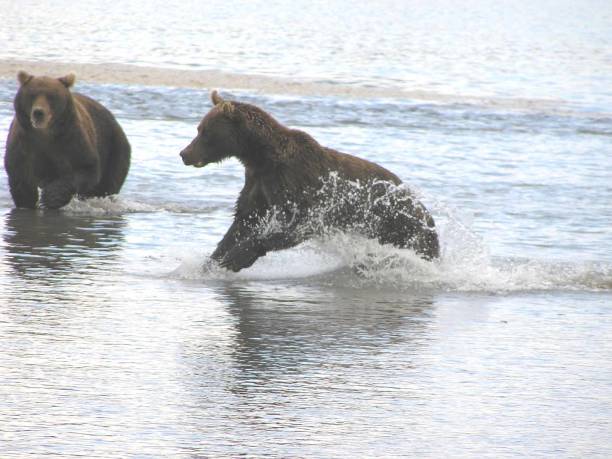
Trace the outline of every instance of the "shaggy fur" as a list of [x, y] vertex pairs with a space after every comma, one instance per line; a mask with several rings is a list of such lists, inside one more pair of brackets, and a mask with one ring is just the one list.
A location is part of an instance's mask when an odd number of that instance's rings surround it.
[[6, 144], [5, 167], [8, 175], [11, 194], [16, 207], [36, 208], [41, 188], [40, 205], [45, 208], [59, 208], [68, 203], [75, 194], [85, 197], [111, 195], [119, 192], [129, 170], [131, 150], [125, 134], [111, 113], [102, 105], [86, 96], [69, 91], [76, 79], [73, 74], [61, 78], [35, 77], [20, 70], [18, 77], [20, 87], [14, 100], [15, 115], [10, 128]]
[[245, 184], [237, 200], [234, 222], [211, 256], [222, 265], [235, 271], [249, 266], [269, 251], [291, 247], [314, 235], [332, 229], [357, 230], [384, 243], [389, 243], [402, 248], [412, 248], [427, 260], [439, 257], [439, 246], [433, 218], [405, 187], [397, 187], [402, 182], [395, 174], [374, 163], [322, 146], [307, 133], [285, 127], [260, 108], [245, 103], [224, 101], [215, 90], [212, 94], [213, 107], [198, 126], [198, 134], [181, 153], [184, 164], [199, 167], [231, 157], [236, 157], [245, 167]]

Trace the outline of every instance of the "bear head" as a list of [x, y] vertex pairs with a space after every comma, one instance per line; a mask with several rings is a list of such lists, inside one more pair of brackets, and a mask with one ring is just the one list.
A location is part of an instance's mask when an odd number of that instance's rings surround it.
[[229, 157], [242, 157], [242, 138], [239, 126], [237, 108], [234, 102], [226, 102], [218, 95], [217, 91], [212, 91], [211, 98], [214, 106], [204, 117], [198, 126], [198, 133], [189, 145], [181, 151], [180, 155], [185, 165], [197, 167], [202, 167], [208, 164], [218, 162]]
[[47, 131], [62, 119], [64, 115], [72, 105], [72, 96], [69, 89], [75, 82], [75, 77], [72, 73], [60, 78], [52, 78], [44, 76], [36, 77], [24, 71], [20, 71], [17, 76], [20, 86], [14, 101], [15, 110], [19, 123], [25, 128], [32, 128], [39, 131]]

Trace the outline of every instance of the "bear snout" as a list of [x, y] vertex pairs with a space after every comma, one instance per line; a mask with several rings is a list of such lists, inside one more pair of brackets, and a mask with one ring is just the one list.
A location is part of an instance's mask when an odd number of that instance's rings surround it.
[[36, 98], [36, 99], [31, 110], [30, 116], [30, 120], [34, 128], [39, 129], [43, 129], [47, 128], [50, 123], [51, 119], [51, 113], [49, 103], [45, 96], [40, 96]]
[[189, 166], [191, 165], [195, 167], [202, 167], [205, 165], [204, 161], [194, 157], [194, 153], [191, 148], [187, 147], [179, 153], [183, 161], [184, 165]]
[[32, 110], [32, 119], [38, 122], [42, 121], [43, 117], [44, 119], [45, 114], [44, 110], [43, 110], [39, 108], [36, 108]]
[[185, 165], [190, 165], [189, 161], [190, 161], [189, 157], [190, 155], [190, 151], [189, 153], [188, 149], [185, 149], [180, 152], [180, 155]]
[[50, 121], [50, 117], [47, 112], [43, 109], [39, 108], [34, 108], [31, 113], [30, 119], [33, 127], [37, 129], [44, 129], [48, 127]]

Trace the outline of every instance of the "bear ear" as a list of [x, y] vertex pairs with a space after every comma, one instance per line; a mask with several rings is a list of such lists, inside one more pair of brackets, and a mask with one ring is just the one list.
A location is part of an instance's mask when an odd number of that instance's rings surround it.
[[211, 94], [211, 99], [213, 103], [215, 108], [217, 108], [224, 114], [230, 118], [234, 113], [235, 107], [233, 103], [229, 101], [225, 101], [218, 93], [215, 89]]
[[223, 113], [229, 117], [230, 117], [234, 114], [235, 110], [233, 103], [228, 101], [224, 101], [219, 105], [217, 105], [222, 112]]
[[22, 86], [28, 83], [33, 77], [33, 75], [31, 75], [25, 71], [24, 70], [20, 70], [17, 75], [18, 82], [19, 82], [21, 86]]
[[73, 73], [69, 73], [69, 74], [63, 77], [59, 78], [59, 81], [67, 88], [69, 88], [74, 85], [74, 84], [76, 80], [76, 75]]
[[211, 94], [211, 100], [213, 104], [214, 105], [218, 105], [224, 102], [224, 99], [218, 94], [217, 90], [213, 90]]

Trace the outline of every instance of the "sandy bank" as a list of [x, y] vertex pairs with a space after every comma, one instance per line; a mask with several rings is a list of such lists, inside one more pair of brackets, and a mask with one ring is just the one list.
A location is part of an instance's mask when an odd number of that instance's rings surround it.
[[396, 97], [405, 98], [409, 95], [400, 90], [391, 88], [370, 88], [337, 84], [326, 82], [294, 81], [270, 76], [233, 74], [212, 70], [194, 70], [148, 67], [124, 64], [98, 64], [39, 61], [0, 60], [0, 78], [14, 78], [19, 70], [23, 69], [36, 75], [60, 76], [75, 71], [78, 81], [107, 84], [128, 84], [152, 86], [170, 86], [174, 87], [238, 89], [275, 94], [362, 97]]
[[445, 94], [417, 89], [407, 89], [395, 87], [378, 87], [329, 81], [311, 81], [270, 76], [227, 73], [215, 70], [198, 70], [152, 67], [113, 63], [109, 64], [72, 63], [48, 61], [26, 61], [10, 59], [0, 59], [0, 78], [8, 79], [15, 78], [18, 71], [22, 69], [37, 75], [61, 76], [73, 71], [77, 76], [77, 81], [101, 84], [114, 84], [233, 90], [246, 90], [255, 93], [295, 96], [339, 97], [365, 99], [372, 98], [386, 98], [398, 100], [411, 100], [443, 104], [463, 104], [478, 105], [484, 108], [529, 110], [562, 112], [563, 102], [558, 100], [534, 99]]

